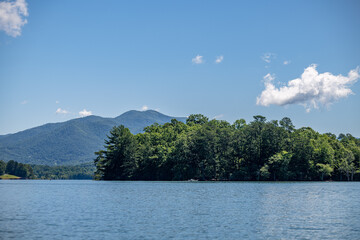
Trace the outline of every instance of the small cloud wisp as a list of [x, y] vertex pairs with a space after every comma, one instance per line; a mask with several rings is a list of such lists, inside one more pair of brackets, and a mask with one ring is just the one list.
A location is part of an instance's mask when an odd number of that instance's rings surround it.
[[263, 58], [261, 59], [267, 63], [271, 63], [272, 59], [274, 59], [276, 55], [272, 53], [266, 53], [260, 58]]
[[85, 110], [87, 109], [83, 109], [83, 110], [79, 112], [80, 117], [86, 117], [92, 115], [92, 112], [90, 111]]
[[217, 120], [222, 118], [225, 116], [222, 114], [218, 114], [220, 115], [216, 115], [216, 116], [212, 118]]
[[224, 58], [223, 56], [220, 56], [216, 58], [215, 63], [218, 64], [222, 62]]
[[292, 62], [289, 60], [287, 60], [283, 62], [284, 65], [288, 65]]
[[67, 110], [60, 108], [59, 107], [56, 111], [56, 114], [68, 114], [69, 112]]
[[192, 59], [192, 63], [197, 64], [202, 64], [204, 62], [203, 57], [203, 56], [198, 55]]

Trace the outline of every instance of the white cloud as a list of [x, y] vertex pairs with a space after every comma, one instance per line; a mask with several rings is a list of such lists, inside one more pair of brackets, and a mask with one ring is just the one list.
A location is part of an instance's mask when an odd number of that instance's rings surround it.
[[196, 64], [200, 64], [204, 62], [203, 60], [203, 56], [198, 55], [192, 59], [192, 63]]
[[54, 103], [58, 104], [61, 102], [57, 101]]
[[92, 112], [90, 111], [85, 110], [87, 109], [83, 109], [83, 110], [79, 112], [80, 117], [84, 117], [92, 115]]
[[291, 63], [291, 61], [289, 60], [287, 60], [282, 63], [285, 65], [287, 65]]
[[0, 2], [0, 30], [5, 31], [6, 34], [13, 37], [16, 37], [21, 35], [21, 30], [22, 26], [26, 24], [27, 20], [24, 18], [28, 16], [28, 14], [27, 3], [23, 0], [17, 0], [13, 1], [6, 1]]
[[215, 119], [220, 119], [224, 117], [224, 115], [222, 114], [220, 114], [212, 118]]
[[24, 105], [28, 103], [28, 102], [29, 101], [25, 100], [20, 103], [23, 105]]
[[218, 56], [215, 61], [216, 64], [217, 62], [217, 64], [222, 62], [224, 58], [223, 56]]
[[70, 113], [66, 110], [59, 108], [56, 110], [56, 114], [67, 114]]
[[260, 58], [263, 58], [261, 59], [267, 63], [271, 63], [272, 59], [273, 59], [277, 56], [275, 54], [271, 53], [266, 53]]
[[257, 99], [257, 105], [268, 106], [272, 104], [282, 106], [292, 104], [299, 104], [304, 106], [309, 113], [312, 108], [318, 108], [319, 105], [328, 106], [341, 98], [343, 98], [353, 93], [349, 87], [359, 79], [359, 67], [349, 72], [347, 77], [340, 75], [336, 76], [328, 72], [319, 74], [316, 69], [317, 65], [313, 64], [306, 68], [300, 78], [289, 81], [286, 86], [276, 88], [274, 84], [273, 85], [274, 76], [270, 74], [265, 75], [264, 80], [265, 89]]
[[275, 78], [275, 76], [270, 74], [269, 72], [268, 74], [263, 77], [265, 84], [268, 83], [272, 82]]
[[148, 110], [149, 109], [147, 105], [143, 105], [145, 106], [142, 106], [141, 110], [144, 111]]

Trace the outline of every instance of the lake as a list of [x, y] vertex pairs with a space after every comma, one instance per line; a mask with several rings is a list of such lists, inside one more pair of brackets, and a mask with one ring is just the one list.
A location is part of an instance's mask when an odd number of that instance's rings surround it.
[[0, 184], [0, 239], [360, 239], [360, 183], [356, 182], [114, 182], [75, 180], [59, 180], [55, 181], [39, 180], [18, 180], [8, 181], [2, 180]]

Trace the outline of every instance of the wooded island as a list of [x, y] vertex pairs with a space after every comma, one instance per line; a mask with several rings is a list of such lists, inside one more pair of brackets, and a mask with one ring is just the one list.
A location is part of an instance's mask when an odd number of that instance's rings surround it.
[[154, 124], [145, 128], [144, 132], [134, 135], [122, 125], [113, 128], [105, 141], [105, 150], [96, 151], [95, 167], [96, 165], [95, 179], [102, 180], [187, 180], [191, 179], [202, 180], [245, 181], [262, 180], [278, 181], [329, 180], [360, 180], [360, 140], [349, 134], [341, 134], [337, 137], [331, 133], [321, 134], [308, 127], [296, 129], [289, 118], [284, 118], [280, 120], [267, 121], [265, 117], [259, 115], [254, 117], [253, 121], [247, 124], [244, 119], [236, 120], [232, 125], [225, 121], [217, 120], [211, 120], [200, 114], [189, 115], [185, 123], [174, 119], [169, 123], [162, 125]]

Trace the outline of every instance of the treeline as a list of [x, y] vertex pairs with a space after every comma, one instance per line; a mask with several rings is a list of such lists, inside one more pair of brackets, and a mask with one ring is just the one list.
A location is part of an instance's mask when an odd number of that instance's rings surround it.
[[85, 163], [87, 164], [83, 164], [74, 166], [58, 166], [36, 165], [31, 165], [33, 169], [35, 179], [93, 179], [95, 168], [92, 163]]
[[92, 163], [88, 163], [74, 166], [57, 166], [35, 165], [31, 165], [27, 164], [19, 163], [15, 161], [11, 160], [7, 162], [0, 160], [0, 176], [4, 174], [8, 174], [17, 176], [22, 178], [29, 179], [93, 179], [95, 168]]
[[5, 161], [1, 160], [0, 161], [0, 176], [4, 174], [8, 174], [17, 176], [23, 178], [27, 179], [29, 178], [33, 178], [34, 176], [32, 167], [28, 164], [19, 163], [15, 161], [11, 160], [6, 163]]
[[232, 125], [225, 121], [211, 120], [200, 114], [189, 116], [185, 124], [174, 119], [169, 123], [162, 125], [155, 124], [145, 128], [143, 133], [132, 135], [129, 130], [123, 126], [114, 127], [105, 141], [105, 149], [96, 152], [95, 167], [96, 165], [95, 179], [110, 180], [187, 180], [191, 179], [206, 180], [272, 180], [276, 181], [329, 180], [360, 180], [360, 140], [349, 134], [341, 134], [337, 137], [332, 133], [321, 134], [308, 127], [296, 129], [289, 118], [284, 118], [279, 121], [268, 121], [262, 116], [254, 116], [254, 120], [247, 124], [244, 119], [237, 120]]

